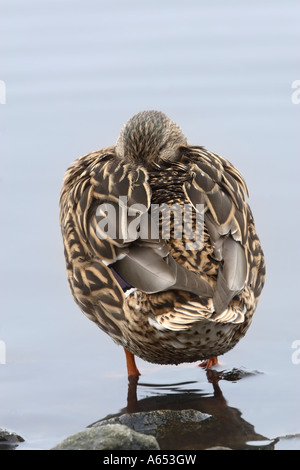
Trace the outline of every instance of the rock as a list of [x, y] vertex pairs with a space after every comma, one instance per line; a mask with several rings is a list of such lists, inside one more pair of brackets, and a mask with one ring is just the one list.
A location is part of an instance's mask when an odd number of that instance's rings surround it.
[[125, 425], [137, 432], [154, 436], [158, 443], [160, 449], [168, 450], [175, 449], [187, 449], [191, 440], [198, 440], [197, 436], [206, 434], [211, 424], [211, 416], [196, 410], [191, 409], [181, 410], [168, 410], [156, 410], [145, 412], [140, 412], [120, 415], [102, 420], [91, 425], [93, 427], [100, 427], [109, 424], [118, 424]]
[[159, 450], [160, 448], [158, 441], [159, 438], [164, 444], [167, 440], [172, 446], [174, 435], [183, 435], [199, 430], [203, 423], [209, 419], [210, 415], [203, 413], [199, 411], [190, 409], [191, 410], [158, 410], [147, 412], [140, 412], [120, 415], [120, 416], [108, 418], [94, 423], [84, 430], [68, 437], [63, 441], [51, 450]]
[[219, 375], [220, 379], [233, 382], [237, 382], [239, 380], [256, 375], [262, 374], [262, 372], [256, 370], [254, 371], [248, 371], [242, 368], [233, 368], [232, 370], [228, 371], [223, 371], [219, 373]]
[[110, 418], [94, 423], [91, 427], [97, 427], [109, 424], [119, 424], [124, 425], [137, 432], [149, 435], [152, 435], [158, 438], [170, 433], [182, 431], [182, 430], [189, 431], [196, 428], [199, 429], [202, 423], [211, 416], [200, 411], [189, 409], [191, 410], [158, 410], [146, 412], [140, 412], [128, 414], [124, 414], [116, 417]]
[[0, 450], [6, 450], [13, 449], [18, 446], [20, 442], [24, 442], [24, 439], [20, 436], [15, 433], [0, 429]]
[[218, 446], [214, 446], [216, 447], [211, 447], [204, 450], [209, 450], [207, 451], [212, 450], [232, 450], [232, 449], [228, 447]]
[[149, 436], [136, 432], [124, 425], [120, 424], [103, 424], [105, 425], [88, 428], [81, 431], [68, 437], [51, 450], [158, 450], [159, 448], [157, 441], [153, 436]]

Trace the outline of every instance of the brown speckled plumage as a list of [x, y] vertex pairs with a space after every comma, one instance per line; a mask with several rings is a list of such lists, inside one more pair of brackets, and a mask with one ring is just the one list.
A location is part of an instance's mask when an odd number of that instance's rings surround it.
[[[67, 171], [60, 199], [60, 214], [68, 278], [72, 293], [81, 310], [115, 341], [131, 353], [149, 362], [171, 364], [208, 359], [226, 353], [244, 336], [250, 324], [263, 286], [265, 274], [264, 256], [256, 232], [252, 214], [246, 200], [247, 190], [244, 180], [236, 168], [225, 159], [200, 147], [189, 145], [180, 128], [162, 113], [155, 111], [146, 111], [136, 115], [124, 126], [116, 145], [93, 152], [76, 160]], [[147, 218], [152, 204], [165, 205], [165, 209], [175, 204], [183, 210], [188, 206], [193, 209], [188, 223], [195, 229], [196, 204], [204, 204], [204, 224], [203, 245], [200, 249], [187, 250], [187, 239], [183, 230], [181, 238], [176, 237], [176, 218], [171, 218], [169, 238], [154, 241], [134, 237], [123, 229], [115, 237], [99, 238], [97, 210], [100, 204], [107, 203], [114, 207], [117, 217], [120, 212], [119, 196], [127, 196], [127, 210], [134, 204], [142, 204]], [[152, 275], [162, 266], [161, 281], [174, 272], [174, 279], [162, 289]], [[153, 267], [147, 267], [143, 277], [136, 262], [143, 266], [143, 253]], [[165, 215], [163, 211], [160, 217], [160, 236]], [[127, 225], [135, 218], [128, 216]], [[125, 292], [129, 285], [136, 289]]]

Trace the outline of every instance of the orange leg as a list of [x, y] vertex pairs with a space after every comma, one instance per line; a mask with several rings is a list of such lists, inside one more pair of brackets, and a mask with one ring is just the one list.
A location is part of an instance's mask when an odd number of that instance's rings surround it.
[[135, 359], [133, 354], [131, 352], [124, 348], [125, 353], [126, 357], [126, 361], [127, 367], [128, 377], [133, 376], [137, 377], [141, 375], [135, 363]]
[[218, 365], [218, 359], [217, 357], [213, 357], [200, 363], [199, 366], [202, 367], [206, 368], [206, 370], [212, 369], [211, 368], [212, 366], [217, 365]]

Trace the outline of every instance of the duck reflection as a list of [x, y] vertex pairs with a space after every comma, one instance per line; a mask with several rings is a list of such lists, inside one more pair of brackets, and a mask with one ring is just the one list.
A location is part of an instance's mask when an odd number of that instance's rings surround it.
[[[220, 384], [221, 380], [237, 381], [249, 374], [242, 371], [235, 369], [229, 372], [221, 372], [214, 370], [207, 371], [207, 379], [212, 387], [212, 393], [205, 392], [194, 388], [188, 388], [189, 385], [193, 386], [196, 382], [189, 382], [159, 385], [139, 382], [139, 377], [130, 377], [128, 385], [127, 407], [104, 419], [117, 419], [125, 414], [140, 413], [149, 413], [160, 410], [196, 410], [211, 416], [200, 423], [192, 425], [181, 422], [179, 413], [177, 421], [162, 429], [158, 426], [155, 436], [162, 450], [176, 450], [207, 449], [217, 447], [235, 449], [274, 449], [275, 441], [271, 441], [255, 431], [254, 426], [243, 419], [240, 411], [236, 408], [228, 406], [221, 389]], [[155, 395], [141, 399], [137, 399], [137, 390], [146, 387]], [[134, 424], [133, 429], [138, 430]], [[163, 388], [166, 393], [161, 393]]]

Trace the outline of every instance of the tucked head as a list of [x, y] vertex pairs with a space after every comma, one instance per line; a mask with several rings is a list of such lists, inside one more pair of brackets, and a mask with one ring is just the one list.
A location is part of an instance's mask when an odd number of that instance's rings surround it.
[[178, 125], [161, 112], [157, 111], [144, 111], [135, 115], [126, 123], [121, 132], [116, 144], [116, 152], [118, 156], [127, 160], [148, 165], [161, 159], [167, 160], [176, 161], [179, 147], [187, 145], [187, 140]]

